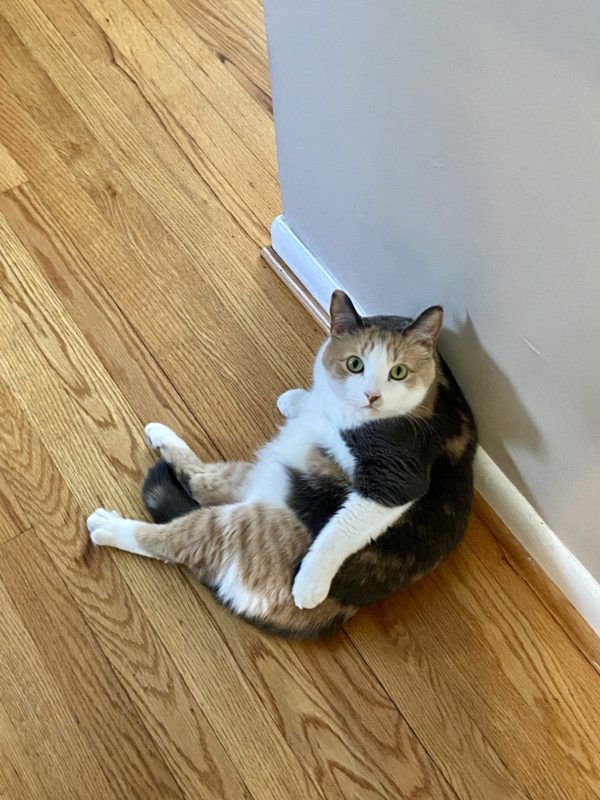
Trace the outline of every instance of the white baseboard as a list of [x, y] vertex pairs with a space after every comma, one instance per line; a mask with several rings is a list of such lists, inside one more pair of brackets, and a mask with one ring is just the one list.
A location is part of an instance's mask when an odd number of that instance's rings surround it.
[[[272, 248], [282, 260], [292, 270], [323, 309], [328, 310], [331, 295], [334, 289], [342, 288], [341, 284], [316, 258], [312, 253], [291, 230], [283, 216], [278, 216], [273, 221], [271, 228]], [[353, 301], [359, 313], [365, 315], [365, 310], [353, 296]]]
[[[475, 463], [475, 484], [478, 491], [532, 557], [567, 598], [596, 633], [600, 636], [600, 585], [581, 563], [560, 540], [521, 493], [483, 449], [479, 446]], [[322, 307], [327, 310], [333, 289], [345, 287], [318, 260], [293, 232], [282, 215], [273, 220], [271, 231], [273, 249], [304, 285]], [[352, 300], [361, 314], [367, 313], [355, 296]]]

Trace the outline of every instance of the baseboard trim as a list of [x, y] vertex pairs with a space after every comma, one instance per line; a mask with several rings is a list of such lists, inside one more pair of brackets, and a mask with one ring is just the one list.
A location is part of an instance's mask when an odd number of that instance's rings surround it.
[[[521, 571], [528, 572], [539, 565], [544, 574], [562, 593], [596, 634], [600, 637], [600, 585], [581, 563], [564, 545], [520, 492], [485, 451], [479, 446], [475, 464], [476, 489], [484, 502], [475, 503], [481, 517], [496, 516], [505, 527], [503, 535], [498, 537], [503, 545], [509, 549], [513, 558], [518, 560]], [[282, 215], [273, 220], [271, 231], [273, 247], [262, 250], [264, 257], [325, 330], [328, 326], [327, 309], [333, 288], [345, 288], [292, 231]], [[571, 635], [575, 634], [578, 643], [595, 663], [598, 658], [598, 649], [594, 646], [590, 647], [590, 640], [579, 620], [565, 620], [565, 604], [553, 588], [544, 586], [538, 571], [533, 584], [540, 598], [567, 626]], [[521, 547], [512, 547], [506, 536], [515, 538]], [[357, 309], [364, 314], [365, 310], [353, 295]], [[485, 510], [485, 503], [489, 506], [490, 514]]]

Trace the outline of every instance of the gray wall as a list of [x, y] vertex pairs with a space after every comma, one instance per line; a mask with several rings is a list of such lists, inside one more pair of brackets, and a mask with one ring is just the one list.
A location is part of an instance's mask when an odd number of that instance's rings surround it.
[[487, 0], [427, 3], [396, 0], [286, 0], [266, 0], [266, 7], [284, 214], [296, 234], [369, 311], [414, 313], [437, 301], [446, 307], [448, 330], [442, 347], [477, 414], [483, 446], [569, 548], [600, 579], [600, 4], [595, 0], [507, 2]]

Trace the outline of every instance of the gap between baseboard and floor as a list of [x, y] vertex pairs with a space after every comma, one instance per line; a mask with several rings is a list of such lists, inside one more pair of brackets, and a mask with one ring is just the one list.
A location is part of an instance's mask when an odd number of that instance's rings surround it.
[[[600, 671], [598, 640], [590, 628], [600, 637], [600, 585], [560, 540], [516, 487], [480, 445], [475, 460], [475, 482], [477, 494], [473, 510], [489, 524], [504, 550], [526, 578], [536, 593]], [[329, 318], [327, 310], [332, 290], [343, 286], [292, 231], [282, 215], [273, 220], [271, 231], [272, 246], [263, 248], [263, 257], [323, 328], [327, 331]], [[359, 313], [365, 313], [358, 298], [352, 297]]]

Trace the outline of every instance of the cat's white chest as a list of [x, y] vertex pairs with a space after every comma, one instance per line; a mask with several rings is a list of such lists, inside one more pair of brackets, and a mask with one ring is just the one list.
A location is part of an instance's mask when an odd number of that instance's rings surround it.
[[308, 410], [295, 418], [288, 420], [277, 436], [259, 452], [256, 464], [249, 477], [244, 494], [244, 502], [262, 502], [282, 505], [286, 503], [290, 481], [290, 470], [305, 470], [308, 466], [310, 456], [316, 446], [322, 448], [350, 475], [353, 469], [354, 460], [335, 425], [328, 419]]
[[316, 444], [327, 452], [340, 467], [350, 476], [353, 472], [355, 460], [348, 447], [344, 441], [339, 430], [330, 423], [326, 423], [322, 425], [317, 438]]

